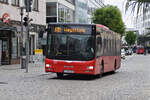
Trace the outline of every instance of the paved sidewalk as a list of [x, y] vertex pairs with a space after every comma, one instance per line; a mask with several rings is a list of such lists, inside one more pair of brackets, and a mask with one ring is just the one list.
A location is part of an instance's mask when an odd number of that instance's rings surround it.
[[[26, 69], [21, 69], [21, 65], [19, 64], [14, 64], [10, 65], [0, 65], [0, 71], [5, 70], [19, 70], [17, 71], [24, 70], [26, 73]], [[43, 69], [44, 67], [44, 62], [38, 64], [30, 63], [29, 62], [28, 68], [30, 73], [30, 69], [32, 71], [34, 69], [38, 69], [42, 67]]]
[[28, 73], [26, 73], [26, 69], [21, 69], [21, 65], [20, 64], [8, 65], [4, 65], [0, 66], [0, 83], [8, 83], [19, 79], [16, 78], [21, 78], [23, 79], [29, 77], [40, 75], [42, 74], [48, 74], [46, 73], [45, 73], [44, 68], [44, 63], [38, 64], [30, 63], [28, 67]]
[[[10, 65], [8, 65], [0, 66], [0, 100], [40, 100], [38, 96], [38, 94], [40, 94], [41, 93], [39, 87], [43, 86], [42, 82], [43, 76], [49, 76], [49, 74], [44, 72], [44, 63], [40, 64], [36, 64], [30, 63], [29, 66], [29, 71], [27, 74], [25, 69], [21, 69], [21, 68], [20, 64]], [[43, 87], [42, 90], [44, 90]]]
[[18, 75], [26, 75], [30, 74], [28, 75], [35, 74], [45, 74], [44, 62], [42, 63], [37, 64], [31, 63], [29, 63], [28, 68], [28, 73], [26, 73], [26, 69], [21, 69], [21, 65], [19, 64], [8, 65], [4, 65], [0, 66], [0, 80], [3, 75], [1, 74], [4, 74], [6, 76], [7, 73], [9, 77], [11, 73], [12, 74], [13, 74], [17, 76]]

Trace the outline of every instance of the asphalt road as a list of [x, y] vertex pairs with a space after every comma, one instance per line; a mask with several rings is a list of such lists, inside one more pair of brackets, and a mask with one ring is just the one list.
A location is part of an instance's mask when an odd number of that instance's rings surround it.
[[150, 100], [150, 55], [132, 55], [134, 56], [129, 56], [124, 60], [122, 60], [121, 68], [114, 74], [108, 73], [103, 76], [105, 77], [99, 78], [93, 78], [89, 76], [83, 75], [67, 75], [62, 79], [58, 79], [54, 73], [48, 73], [48, 74], [44, 72], [44, 67], [41, 67], [41, 65], [34, 65], [30, 64], [29, 71], [29, 73], [25, 73], [25, 70], [20, 69], [19, 65], [4, 66], [0, 66], [0, 100]]

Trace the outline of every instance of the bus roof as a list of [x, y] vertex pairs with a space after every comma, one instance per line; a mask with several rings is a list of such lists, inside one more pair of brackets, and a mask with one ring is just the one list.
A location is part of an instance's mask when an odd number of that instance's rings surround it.
[[107, 30], [111, 30], [109, 28], [101, 24], [88, 24], [76, 23], [48, 23], [48, 25], [75, 25], [88, 26], [97, 26]]
[[78, 25], [91, 26], [98, 26], [102, 28], [110, 30], [109, 29], [108, 27], [101, 24], [91, 24], [79, 23], [48, 23], [48, 25]]
[[104, 29], [110, 30], [109, 29], [109, 28], [101, 24], [95, 24], [98, 26]]

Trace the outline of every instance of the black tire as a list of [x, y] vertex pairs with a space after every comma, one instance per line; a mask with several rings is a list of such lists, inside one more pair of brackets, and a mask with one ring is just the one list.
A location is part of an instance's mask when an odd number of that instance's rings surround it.
[[63, 73], [55, 73], [57, 74], [57, 78], [63, 78]]
[[114, 75], [116, 72], [117, 61], [115, 59], [114, 66], [114, 70], [112, 72]]
[[102, 60], [102, 66], [100, 70], [100, 74], [96, 75], [97, 78], [101, 78], [103, 76], [104, 70], [104, 64]]

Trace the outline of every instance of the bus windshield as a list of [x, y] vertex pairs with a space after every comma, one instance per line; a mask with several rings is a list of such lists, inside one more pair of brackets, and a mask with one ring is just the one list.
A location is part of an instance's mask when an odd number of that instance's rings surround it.
[[48, 39], [47, 58], [51, 59], [66, 60], [74, 60], [81, 61], [79, 60], [83, 61], [90, 60], [94, 59], [95, 55], [94, 44], [94, 36], [90, 34], [91, 35], [83, 35], [79, 34], [81, 35], [67, 34], [48, 34]]

